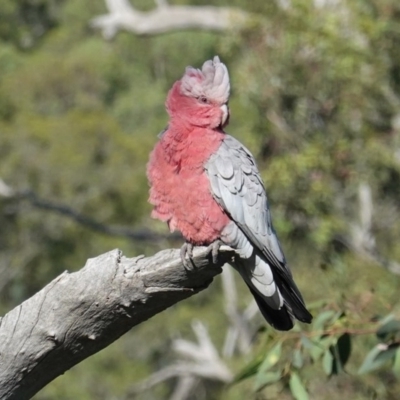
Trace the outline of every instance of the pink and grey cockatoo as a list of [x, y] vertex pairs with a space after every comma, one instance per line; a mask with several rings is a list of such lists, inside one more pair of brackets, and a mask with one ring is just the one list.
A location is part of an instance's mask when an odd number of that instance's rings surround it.
[[230, 82], [227, 68], [217, 57], [204, 63], [201, 70], [187, 66], [184, 76], [172, 86], [166, 101], [166, 108], [170, 117], [168, 126], [162, 134], [150, 156], [147, 173], [151, 187], [149, 202], [154, 205], [152, 216], [166, 222], [172, 232], [177, 228], [186, 240], [183, 250], [183, 259], [193, 245], [209, 245], [222, 242], [234, 249], [237, 255], [233, 264], [245, 281], [254, 297], [262, 314], [269, 323], [278, 330], [288, 330], [293, 327], [294, 318], [310, 324], [312, 318], [294, 281], [273, 227], [265, 189], [253, 156], [239, 141], [225, 133], [223, 129], [229, 120], [228, 102], [230, 89]]

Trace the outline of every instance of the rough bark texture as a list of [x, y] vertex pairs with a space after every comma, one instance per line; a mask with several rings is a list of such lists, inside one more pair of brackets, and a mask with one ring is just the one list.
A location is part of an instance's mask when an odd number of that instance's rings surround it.
[[193, 259], [195, 265], [188, 271], [182, 264], [178, 250], [164, 250], [151, 257], [125, 258], [118, 249], [89, 260], [84, 268], [74, 273], [64, 272], [34, 296], [27, 300], [0, 319], [0, 400], [20, 400], [29, 399], [49, 382], [86, 358], [106, 347], [133, 327], [174, 304], [199, 292], [207, 287], [216, 275], [220, 273], [222, 265], [234, 254], [228, 249], [220, 250], [218, 265], [213, 264], [206, 248], [196, 248]]

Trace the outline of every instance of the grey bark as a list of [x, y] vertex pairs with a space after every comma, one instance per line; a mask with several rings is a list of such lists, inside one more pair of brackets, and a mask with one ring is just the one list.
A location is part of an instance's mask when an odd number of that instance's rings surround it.
[[39, 292], [18, 306], [0, 319], [0, 400], [22, 400], [30, 398], [51, 381], [86, 358], [109, 345], [133, 327], [176, 303], [193, 295], [206, 288], [233, 254], [229, 248], [222, 248], [219, 254], [219, 263], [213, 264], [205, 247], [195, 249], [193, 258], [194, 264], [192, 269], [188, 270], [182, 264], [178, 250], [164, 250], [151, 257], [146, 258], [141, 256], [131, 259], [125, 258], [119, 250], [115, 250], [87, 261], [86, 266], [76, 273], [64, 272]]

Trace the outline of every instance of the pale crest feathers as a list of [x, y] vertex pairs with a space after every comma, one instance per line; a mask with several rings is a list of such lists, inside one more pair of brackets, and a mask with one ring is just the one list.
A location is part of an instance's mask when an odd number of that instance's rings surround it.
[[203, 65], [201, 70], [191, 67], [187, 67], [184, 75], [181, 80], [181, 92], [183, 95], [197, 98], [203, 96], [210, 100], [223, 104], [227, 102], [229, 97], [230, 87], [229, 75], [227, 68], [220, 60], [218, 56], [215, 56], [213, 60], [207, 60]]

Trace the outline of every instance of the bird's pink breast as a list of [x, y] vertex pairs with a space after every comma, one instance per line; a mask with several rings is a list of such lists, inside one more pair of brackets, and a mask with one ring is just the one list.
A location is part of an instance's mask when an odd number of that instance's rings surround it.
[[221, 231], [230, 220], [211, 195], [209, 180], [204, 171], [204, 164], [220, 145], [224, 134], [216, 131], [199, 128], [199, 132], [192, 132], [190, 136], [178, 137], [171, 132], [166, 132], [156, 146], [151, 154], [147, 172], [151, 186], [149, 202], [154, 205], [152, 216], [168, 223], [171, 230], [179, 229], [185, 238], [195, 245], [208, 244], [219, 238]]

